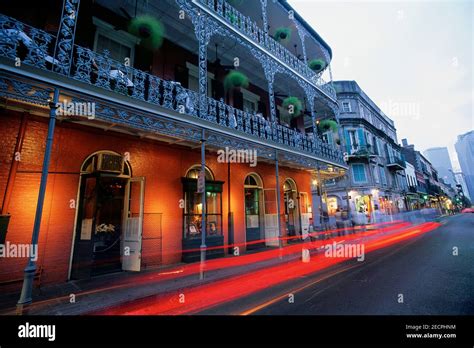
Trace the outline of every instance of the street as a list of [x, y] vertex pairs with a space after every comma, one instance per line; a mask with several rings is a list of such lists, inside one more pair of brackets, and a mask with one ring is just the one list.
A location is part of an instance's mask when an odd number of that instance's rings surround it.
[[286, 263], [207, 284], [182, 288], [178, 291], [157, 297], [150, 297], [130, 302], [96, 314], [155, 315], [197, 314], [208, 315], [421, 315], [474, 314], [474, 213], [443, 217], [440, 224], [428, 222], [429, 229], [424, 230], [421, 225], [412, 225], [405, 223], [397, 223], [392, 226], [378, 228], [374, 231], [339, 237], [339, 243], [364, 240], [366, 251], [363, 261], [353, 257], [338, 261], [323, 254], [311, 254], [311, 262], [305, 263], [300, 260]]
[[[274, 288], [200, 313], [203, 314], [313, 315], [445, 315], [474, 314], [474, 214], [465, 214], [447, 218], [445, 224], [432, 232], [368, 254], [364, 262], [350, 261], [322, 273], [316, 273], [304, 279], [299, 279], [286, 283], [282, 287]], [[453, 256], [453, 247], [458, 247], [459, 256]], [[294, 303], [289, 303], [289, 294], [294, 294]], [[398, 302], [399, 293], [403, 295], [403, 303]], [[338, 273], [328, 277], [328, 273]]]

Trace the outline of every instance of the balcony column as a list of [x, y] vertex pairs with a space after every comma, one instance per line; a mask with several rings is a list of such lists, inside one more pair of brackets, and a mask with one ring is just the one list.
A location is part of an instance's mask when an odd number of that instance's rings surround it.
[[[276, 183], [277, 207], [277, 216], [278, 214], [277, 221], [278, 234], [279, 242], [279, 248], [281, 252], [282, 249], [282, 245], [283, 247], [282, 240], [281, 219], [281, 197], [279, 175], [279, 165], [278, 154], [278, 150], [275, 150], [275, 173]], [[280, 252], [280, 258], [282, 256]]]
[[214, 30], [212, 29], [213, 25], [204, 14], [201, 13], [197, 15], [195, 22], [193, 21], [195, 25], [195, 34], [199, 43], [199, 112], [199, 116], [204, 119], [209, 120], [211, 119], [207, 112], [208, 108], [207, 107], [208, 76], [207, 75], [207, 48], [211, 38]]
[[302, 47], [304, 63], [307, 64], [308, 62], [307, 51], [306, 49], [305, 38], [307, 34], [299, 22], [295, 19], [293, 19], [299, 35]]
[[314, 104], [315, 106], [314, 100], [316, 96], [312, 88], [305, 88], [305, 91], [306, 97], [308, 101], [308, 106], [310, 110], [312, 123], [313, 127], [313, 136], [316, 141], [317, 139], [317, 133], [318, 133], [316, 121], [316, 115], [314, 109]]
[[61, 18], [54, 50], [54, 58], [57, 62], [54, 66], [54, 71], [61, 74], [68, 76], [71, 68], [73, 55], [74, 43], [78, 12], [79, 10], [80, 0], [64, 0], [63, 3]]
[[322, 196], [322, 185], [319, 167], [316, 172], [316, 176], [311, 184], [312, 202], [312, 209], [313, 227], [317, 230], [322, 230], [322, 222], [321, 215], [323, 207]]
[[[31, 244], [34, 248], [38, 249], [39, 236], [40, 230], [47, 184], [53, 141], [59, 97], [59, 90], [55, 88], [54, 93], [49, 105], [50, 109], [50, 115], [43, 162], [42, 171], [37, 203], [33, 228]], [[24, 278], [20, 298], [17, 304], [17, 314], [23, 314], [24, 307], [32, 303], [32, 293], [35, 274], [37, 270], [36, 261], [31, 255], [24, 270]]]
[[272, 122], [276, 122], [276, 107], [274, 91], [274, 79], [277, 67], [276, 66], [270, 59], [265, 59], [262, 63], [264, 71], [264, 73], [268, 83], [268, 90], [270, 105], [270, 121]]
[[263, 28], [265, 35], [268, 36], [268, 25], [267, 6], [267, 0], [260, 0], [262, 12]]

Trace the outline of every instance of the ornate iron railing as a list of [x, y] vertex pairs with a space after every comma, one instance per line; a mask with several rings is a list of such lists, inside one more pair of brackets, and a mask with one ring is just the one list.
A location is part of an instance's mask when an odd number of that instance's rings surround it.
[[322, 78], [320, 73], [318, 74], [311, 70], [305, 62], [299, 59], [291, 52], [272, 37], [268, 35], [252, 20], [238, 11], [225, 0], [196, 0], [217, 15], [231, 26], [260, 46], [264, 48], [280, 60], [306, 78], [311, 81], [327, 94], [336, 99], [336, 92], [331, 83], [329, 83]]
[[[78, 81], [158, 106], [183, 114], [208, 121], [232, 131], [237, 137], [239, 134], [246, 135], [280, 145], [331, 161], [335, 163], [344, 164], [342, 152], [317, 138], [269, 121], [259, 114], [246, 112], [225, 104], [223, 100], [217, 100], [207, 97], [207, 108], [205, 113], [200, 113], [198, 93], [182, 87], [178, 82], [166, 80], [111, 59], [107, 51], [102, 54], [74, 44], [72, 65], [67, 70], [66, 76]], [[57, 74], [54, 68], [58, 61], [53, 57], [55, 37], [43, 31], [24, 24], [4, 15], [0, 15], [0, 57], [8, 58], [20, 64], [25, 64], [49, 71], [53, 74]]]

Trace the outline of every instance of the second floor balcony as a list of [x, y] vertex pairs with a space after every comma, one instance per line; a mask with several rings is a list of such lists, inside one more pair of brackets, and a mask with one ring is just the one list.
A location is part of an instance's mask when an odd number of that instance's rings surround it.
[[400, 157], [398, 157], [392, 156], [387, 159], [387, 167], [390, 169], [395, 171], [400, 170], [404, 170], [406, 167], [405, 161]]
[[[255, 111], [245, 111], [228, 104], [223, 98], [217, 99], [207, 96], [203, 99], [197, 92], [184, 87], [177, 81], [161, 77], [113, 59], [106, 50], [102, 55], [87, 47], [73, 45], [70, 50], [71, 58], [65, 65], [56, 51], [62, 46], [57, 41], [56, 36], [18, 21], [8, 16], [0, 15], [0, 61], [4, 71], [67, 88], [81, 93], [81, 98], [95, 98], [124, 101], [129, 107], [139, 109], [143, 112], [149, 107], [160, 114], [167, 109], [177, 116], [182, 115], [181, 121], [200, 124], [233, 137], [242, 138], [272, 147], [281, 148], [341, 167], [345, 166], [341, 152], [331, 144], [324, 143], [317, 137], [272, 121]], [[7, 85], [3, 80], [2, 87], [2, 95], [9, 95], [15, 85]], [[121, 121], [132, 126], [135, 120], [124, 117]], [[155, 126], [150, 120], [149, 128], [152, 132]]]

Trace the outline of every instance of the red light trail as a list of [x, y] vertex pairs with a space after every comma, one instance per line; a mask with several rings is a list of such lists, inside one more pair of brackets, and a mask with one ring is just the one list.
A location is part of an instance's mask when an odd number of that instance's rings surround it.
[[[349, 259], [349, 257], [328, 258], [321, 254], [311, 255], [311, 263], [304, 263], [299, 260], [273, 266], [230, 278], [203, 285], [175, 291], [156, 297], [133, 302], [133, 303], [99, 313], [110, 315], [122, 314], [127, 315], [169, 315], [192, 314], [217, 305], [240, 298], [298, 277], [310, 274]], [[311, 242], [294, 245], [284, 248], [284, 253], [301, 252], [301, 248], [316, 249], [330, 242], [355, 240], [368, 237], [364, 242], [366, 253], [401, 242], [431, 231], [439, 227], [440, 223], [431, 222], [409, 227], [410, 223], [403, 223], [373, 231], [366, 232], [354, 235], [343, 236], [324, 241]], [[242, 257], [219, 260], [206, 266], [207, 270], [214, 267], [229, 267]], [[262, 253], [251, 255], [245, 255], [257, 260], [278, 255], [279, 250], [271, 250], [268, 254]]]

